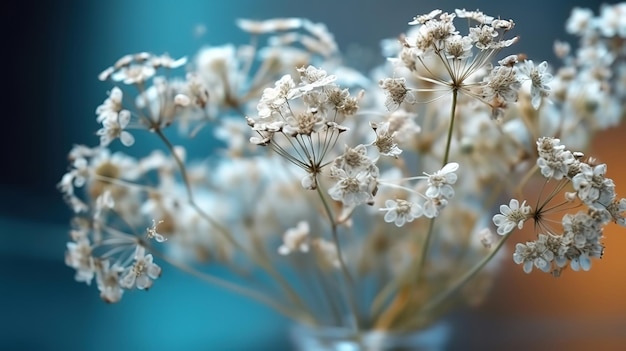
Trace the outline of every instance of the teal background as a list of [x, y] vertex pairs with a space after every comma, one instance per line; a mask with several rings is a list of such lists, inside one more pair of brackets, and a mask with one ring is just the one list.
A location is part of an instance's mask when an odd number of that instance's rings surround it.
[[[281, 350], [290, 348], [286, 331], [289, 322], [263, 306], [197, 281], [165, 265], [163, 275], [149, 292], [131, 292], [118, 305], [107, 305], [99, 300], [96, 288], [73, 282], [73, 271], [64, 265], [63, 258], [70, 214], [54, 187], [66, 169], [66, 154], [74, 143], [97, 144], [94, 109], [103, 101], [110, 86], [97, 80], [97, 74], [124, 54], [145, 51], [156, 53], [168, 52], [172, 57], [191, 56], [202, 46], [229, 42], [244, 43], [246, 38], [233, 24], [238, 17], [261, 19], [285, 16], [300, 16], [327, 23], [345, 53], [352, 43], [373, 49], [372, 59], [364, 55], [357, 66], [365, 66], [377, 56], [379, 39], [395, 36], [405, 30], [412, 16], [438, 8], [451, 12], [454, 8], [480, 9], [491, 15], [514, 19], [517, 25], [513, 33], [522, 37], [515, 49], [536, 60], [553, 60], [551, 50], [554, 39], [573, 39], [562, 30], [572, 6], [591, 7], [596, 14], [600, 1], [433, 1], [369, 0], [265, 1], [241, 0], [219, 1], [62, 1], [51, 2], [8, 1], [3, 4], [1, 24], [3, 40], [2, 67], [5, 79], [2, 100], [0, 149], [2, 153], [0, 175], [0, 350]], [[476, 346], [463, 343], [479, 324], [490, 325], [489, 321], [462, 312], [449, 319], [456, 333], [450, 344], [450, 349], [466, 349]], [[193, 30], [198, 24], [206, 27], [205, 36], [196, 37]], [[473, 329], [465, 324], [474, 320]]]

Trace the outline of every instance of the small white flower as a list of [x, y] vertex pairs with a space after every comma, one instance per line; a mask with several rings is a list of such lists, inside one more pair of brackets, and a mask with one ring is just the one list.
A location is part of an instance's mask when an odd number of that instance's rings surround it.
[[553, 76], [547, 72], [548, 66], [546, 60], [536, 66], [534, 64], [532, 60], [527, 60], [519, 66], [519, 70], [522, 75], [530, 79], [531, 85], [531, 103], [534, 109], [537, 110], [541, 103], [542, 98], [548, 96], [551, 89], [548, 83], [553, 80]]
[[94, 259], [92, 255], [92, 249], [89, 241], [86, 237], [75, 242], [67, 242], [67, 249], [65, 257], [65, 264], [70, 267], [76, 269], [75, 279], [76, 281], [83, 282], [90, 284], [94, 276], [95, 272]]
[[123, 93], [121, 89], [117, 87], [113, 87], [110, 92], [108, 98], [100, 105], [96, 108], [97, 120], [98, 123], [102, 123], [105, 119], [114, 118], [122, 109]]
[[282, 255], [287, 255], [295, 251], [299, 251], [305, 253], [310, 250], [308, 239], [310, 231], [309, 225], [307, 221], [300, 221], [295, 228], [291, 228], [286, 231], [283, 236], [283, 243], [278, 249], [278, 253]]
[[551, 137], [540, 137], [536, 142], [538, 154], [537, 165], [540, 169], [543, 176], [547, 178], [552, 178], [559, 180], [568, 175], [569, 168], [575, 164], [577, 156], [569, 150], [565, 150], [565, 146], [560, 143], [560, 139]]
[[123, 294], [123, 290], [120, 284], [120, 275], [123, 271], [123, 268], [115, 264], [111, 267], [109, 260], [104, 260], [99, 263], [99, 268], [96, 273], [97, 286], [100, 292], [100, 296], [106, 303], [115, 303], [119, 301]]
[[466, 18], [474, 20], [480, 23], [481, 24], [490, 24], [494, 19], [494, 17], [486, 15], [482, 12], [477, 10], [475, 11], [468, 11], [464, 9], [455, 9], [455, 12], [458, 18]]
[[387, 211], [384, 217], [385, 222], [392, 223], [393, 221], [396, 226], [401, 227], [408, 222], [412, 222], [415, 218], [419, 218], [423, 213], [423, 211], [420, 205], [406, 200], [399, 199], [395, 200], [385, 200], [385, 208], [381, 208], [380, 211]]
[[424, 202], [423, 207], [423, 212], [425, 217], [429, 218], [433, 218], [437, 217], [442, 209], [447, 206], [448, 202], [445, 198], [440, 198], [437, 197], [433, 198], [429, 198]]
[[140, 84], [145, 82], [153, 76], [154, 76], [156, 72], [155, 68], [151, 65], [147, 64], [135, 64], [121, 67], [121, 69], [111, 74], [111, 79], [116, 82], [121, 81], [125, 84]]
[[132, 146], [135, 141], [134, 136], [125, 130], [129, 123], [131, 116], [130, 111], [126, 110], [121, 110], [117, 115], [111, 115], [102, 122], [103, 127], [95, 133], [100, 136], [100, 145], [104, 147], [109, 145], [114, 139], [119, 138], [124, 146]]
[[615, 197], [614, 184], [612, 179], [605, 177], [607, 167], [606, 164], [601, 164], [593, 167], [585, 163], [581, 163], [580, 172], [572, 178], [572, 184], [574, 188], [578, 193], [578, 197], [587, 205], [593, 207], [603, 208], [612, 202]]
[[[553, 252], [549, 250], [542, 239], [542, 235], [537, 241], [528, 242], [525, 244], [520, 243], [516, 244], [515, 251], [513, 255], [513, 259], [516, 264], [523, 264], [523, 269], [525, 273], [530, 273], [534, 266], [546, 273], [552, 271], [552, 263], [555, 257]], [[543, 239], [547, 236], [543, 235]]]
[[295, 87], [295, 84], [291, 76], [287, 74], [283, 76], [276, 82], [274, 87], [264, 89], [260, 100], [257, 106], [258, 114], [260, 118], [266, 118], [271, 116], [273, 112], [278, 112], [286, 102], [289, 91]]
[[110, 190], [106, 190], [97, 197], [93, 217], [94, 221], [104, 221], [103, 214], [107, 211], [114, 209], [115, 203], [112, 195]]
[[491, 248], [495, 240], [495, 237], [492, 232], [489, 228], [483, 228], [478, 233], [480, 240], [481, 243], [484, 248], [489, 249]]
[[317, 187], [317, 181], [314, 174], [310, 173], [306, 173], [308, 174], [302, 178], [301, 181], [301, 185], [304, 189], [309, 190], [315, 190]]
[[153, 280], [158, 278], [161, 273], [161, 268], [153, 262], [153, 256], [150, 254], [145, 255], [145, 248], [139, 244], [136, 248], [133, 266], [127, 269], [123, 277], [120, 282], [120, 284], [123, 288], [130, 289], [136, 286], [140, 290], [148, 289], [153, 285]]
[[591, 267], [591, 261], [587, 253], [583, 252], [580, 256], [573, 258], [570, 262], [570, 266], [574, 271], [578, 271], [581, 269], [584, 271], [589, 271]]
[[336, 80], [336, 75], [328, 75], [326, 71], [322, 69], [310, 65], [306, 67], [301, 67], [297, 69], [300, 74], [301, 84], [296, 88], [291, 90], [288, 95], [288, 99], [293, 99], [300, 96], [304, 93], [308, 92], [316, 88], [326, 86], [332, 83]]
[[386, 78], [379, 81], [379, 85], [385, 92], [386, 96], [385, 105], [388, 111], [393, 111], [397, 109], [403, 102], [411, 103], [415, 103], [415, 98], [411, 92], [406, 86], [406, 82], [405, 78]]
[[428, 176], [427, 182], [429, 186], [424, 194], [430, 198], [437, 198], [442, 197], [446, 199], [449, 199], [453, 197], [455, 192], [451, 185], [457, 182], [457, 176], [454, 172], [459, 169], [459, 164], [455, 162], [447, 164], [440, 170], [431, 175], [423, 173]]
[[531, 207], [525, 204], [525, 200], [520, 206], [518, 199], [511, 199], [509, 205], [501, 205], [500, 208], [501, 214], [497, 214], [493, 216], [493, 223], [498, 227], [497, 232], [500, 235], [504, 235], [512, 231], [517, 225], [518, 229], [523, 229], [523, 224], [529, 217], [531, 211]]
[[425, 23], [433, 19], [438, 15], [442, 13], [442, 10], [438, 9], [436, 9], [431, 11], [431, 12], [427, 14], [419, 15], [415, 16], [412, 21], [407, 24], [411, 25], [420, 25]]
[[378, 150], [381, 155], [390, 156], [396, 158], [403, 152], [396, 144], [395, 139], [397, 132], [390, 132], [390, 122], [384, 122], [379, 125], [374, 123], [370, 123], [376, 134], [376, 140], [371, 144], [376, 146]]
[[373, 201], [373, 197], [371, 189], [371, 184], [376, 181], [366, 172], [360, 172], [354, 175], [349, 175], [342, 169], [335, 168], [334, 171], [335, 176], [340, 179], [327, 191], [333, 200], [340, 201], [346, 206], [355, 206], [366, 203], [370, 203]]

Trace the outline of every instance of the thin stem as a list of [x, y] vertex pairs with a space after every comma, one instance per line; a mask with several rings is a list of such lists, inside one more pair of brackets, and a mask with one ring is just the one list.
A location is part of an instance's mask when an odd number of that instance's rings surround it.
[[435, 308], [455, 293], [469, 281], [491, 260], [504, 244], [511, 234], [510, 232], [501, 239], [493, 250], [448, 288], [442, 292], [437, 294], [421, 308], [420, 314], [425, 313]]
[[443, 164], [442, 167], [446, 165], [448, 162], [453, 131], [456, 112], [456, 108], [458, 91], [455, 87], [452, 92], [452, 104], [451, 109], [450, 124], [448, 132], [445, 152], [443, 160]]
[[[409, 281], [409, 285], [416, 284], [423, 278], [423, 271], [432, 239], [434, 228], [435, 218], [431, 218], [429, 224], [429, 226], [425, 241], [422, 245], [421, 253], [415, 270], [410, 268], [403, 277], [403, 280]], [[398, 293], [387, 309], [382, 315], [384, 324], [389, 326], [404, 310], [403, 306], [410, 303], [410, 299], [403, 293]], [[457, 99], [458, 93], [458, 88], [453, 87], [452, 92], [452, 100], [450, 118], [450, 124], [448, 130], [445, 153], [444, 154], [442, 167], [446, 165], [448, 162], [456, 112]], [[404, 282], [401, 280], [398, 282], [392, 281], [387, 285], [375, 299], [374, 306], [381, 306], [391, 293], [394, 292], [393, 286], [397, 284], [401, 292], [409, 286], [401, 286]], [[413, 273], [417, 273], [417, 279], [411, 280]]]
[[[231, 236], [226, 228], [220, 224], [198, 206], [194, 199], [193, 194], [186, 169], [185, 165], [175, 152], [174, 147], [163, 133], [160, 128], [155, 128], [155, 132], [165, 144], [178, 166], [181, 173], [188, 197], [188, 201], [195, 210], [199, 214], [218, 230], [228, 242], [236, 248], [247, 254], [247, 250], [241, 245]], [[287, 294], [290, 300], [309, 315], [308, 319], [313, 319], [306, 305], [298, 295], [297, 293], [272, 265], [266, 260], [261, 259], [255, 252], [250, 252], [250, 257], [278, 283]]]
[[[233, 283], [221, 278], [207, 274], [181, 262], [177, 261], [158, 251], [151, 247], [150, 248], [150, 252], [175, 267], [189, 274], [206, 282], [210, 283], [252, 299], [264, 304], [274, 309], [285, 316], [293, 319], [302, 321], [310, 324], [315, 325], [315, 320], [311, 319], [309, 315], [300, 313], [287, 308], [285, 304], [278, 302], [259, 292]], [[147, 246], [144, 242], [143, 246]]]
[[322, 192], [319, 180], [316, 179], [317, 186], [316, 189], [330, 222], [333, 240], [337, 251], [337, 254], [341, 270], [347, 285], [346, 298], [351, 313], [353, 318], [353, 325], [358, 335], [359, 329], [360, 331], [359, 324], [358, 311], [352, 293], [354, 290], [354, 281], [347, 267], [343, 258], [340, 241], [339, 240], [337, 230], [337, 225], [332, 211], [327, 201]]

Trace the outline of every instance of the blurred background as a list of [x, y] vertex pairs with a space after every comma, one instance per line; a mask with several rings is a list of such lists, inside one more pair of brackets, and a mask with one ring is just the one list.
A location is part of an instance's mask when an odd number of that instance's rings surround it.
[[[155, 350], [289, 350], [288, 321], [263, 306], [202, 283], [165, 265], [163, 275], [151, 291], [128, 293], [118, 305], [106, 305], [98, 297], [96, 288], [73, 282], [74, 271], [63, 264], [70, 214], [55, 186], [67, 168], [66, 155], [73, 144], [97, 144], [95, 109], [105, 98], [110, 85], [98, 81], [96, 75], [124, 54], [138, 52], [169, 53], [172, 57], [191, 56], [202, 46], [223, 44], [227, 42], [244, 43], [246, 38], [233, 24], [236, 18], [265, 19], [275, 17], [296, 16], [326, 23], [344, 52], [361, 52], [364, 47], [372, 53], [361, 57], [367, 62], [378, 62], [378, 41], [402, 33], [413, 16], [438, 8], [452, 12], [455, 8], [480, 9], [489, 14], [516, 21], [514, 33], [522, 38], [515, 48], [537, 61], [555, 61], [551, 46], [555, 39], [574, 41], [563, 28], [573, 6], [588, 7], [597, 13], [601, 1], [486, 1], [320, 0], [303, 2], [286, 0], [172, 1], [143, 0], [94, 2], [61, 0], [52, 2], [5, 1], [0, 22], [5, 50], [1, 57], [7, 80], [2, 97], [4, 134], [0, 139], [3, 165], [0, 174], [0, 350], [127, 350], [141, 348]], [[481, 308], [459, 312], [448, 319], [454, 331], [449, 349], [581, 349], [585, 348], [618, 349], [626, 343], [626, 233], [613, 225], [607, 229], [605, 257], [584, 274], [567, 271], [559, 279], [543, 274], [527, 275], [511, 261], [507, 261], [490, 296]], [[626, 166], [622, 150], [626, 128], [620, 127], [599, 135], [591, 153], [609, 165], [609, 176], [616, 180], [618, 192], [626, 186]]]

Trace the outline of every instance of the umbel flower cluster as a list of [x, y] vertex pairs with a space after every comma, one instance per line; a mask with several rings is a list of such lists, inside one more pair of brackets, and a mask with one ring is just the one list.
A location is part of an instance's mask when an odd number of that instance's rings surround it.
[[[413, 17], [405, 34], [382, 42], [384, 62], [367, 73], [351, 69], [325, 25], [300, 18], [285, 18], [262, 21], [238, 20], [237, 25], [251, 36], [251, 44], [204, 47], [191, 59], [141, 53], [124, 56], [100, 74], [99, 79], [113, 84], [106, 99], [96, 110], [100, 143], [94, 147], [76, 145], [69, 153], [70, 168], [58, 185], [74, 214], [65, 263], [76, 271], [75, 280], [96, 286], [105, 302], [118, 302], [128, 291], [148, 289], [168, 268], [178, 268], [201, 279], [265, 303], [290, 318], [312, 326], [341, 326], [358, 333], [368, 330], [411, 331], [427, 327], [455, 306], [478, 303], [483, 298], [506, 251], [505, 241], [528, 221], [534, 220], [538, 240], [517, 244], [512, 258], [528, 272], [535, 268], [558, 275], [566, 268], [589, 270], [591, 259], [603, 256], [602, 229], [613, 222], [625, 226], [626, 200], [616, 195], [614, 182], [606, 176], [607, 167], [582, 154], [595, 132], [620, 123], [626, 92], [626, 4], [605, 5], [597, 18], [590, 10], [574, 9], [566, 25], [568, 32], [581, 38], [577, 49], [558, 41], [554, 47], [562, 62], [553, 66], [521, 55], [500, 55], [516, 43], [513, 21], [461, 9], [450, 13], [439, 10]], [[524, 185], [542, 176], [547, 179], [540, 192], [521, 193]], [[132, 146], [156, 139], [161, 145], [143, 156]], [[210, 266], [228, 267], [230, 275], [214, 275]], [[213, 150], [199, 158], [193, 156], [198, 149]]]

